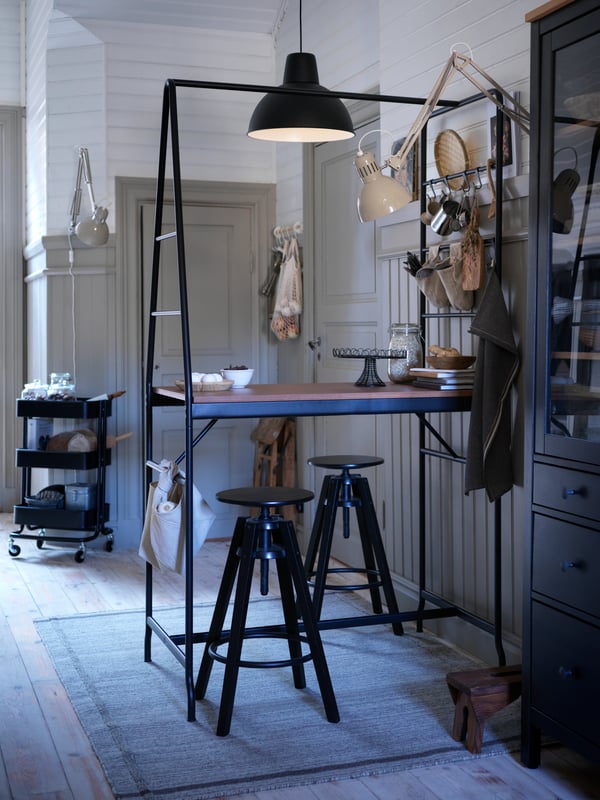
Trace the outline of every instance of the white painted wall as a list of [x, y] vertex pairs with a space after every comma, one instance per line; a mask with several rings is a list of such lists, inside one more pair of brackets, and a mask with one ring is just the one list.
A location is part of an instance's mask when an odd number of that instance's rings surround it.
[[[90, 150], [96, 199], [113, 212], [115, 176], [155, 177], [160, 133], [163, 88], [166, 78], [242, 83], [271, 84], [273, 72], [272, 37], [259, 34], [246, 34], [91, 21], [85, 28], [65, 17], [54, 15], [51, 21], [48, 57], [48, 196], [62, 200], [49, 205], [47, 228], [51, 235], [65, 229], [65, 210], [72, 192], [76, 146], [85, 144]], [[202, 92], [179, 89], [178, 93], [182, 170], [188, 179], [258, 182], [273, 182], [275, 178], [274, 146], [250, 141], [245, 135], [248, 119], [259, 95], [208, 90]], [[114, 228], [114, 213], [108, 217], [109, 228]]]
[[20, 23], [21, 5], [20, 0], [0, 0], [0, 106], [16, 106], [22, 104], [21, 89], [21, 27]]

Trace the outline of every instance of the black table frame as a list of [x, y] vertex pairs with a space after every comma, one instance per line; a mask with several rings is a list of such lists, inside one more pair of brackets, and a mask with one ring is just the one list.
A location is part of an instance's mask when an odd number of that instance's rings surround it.
[[[191, 441], [191, 450], [186, 449], [175, 461], [185, 461], [188, 476], [193, 468], [191, 452], [220, 420], [283, 416], [324, 416], [413, 413], [419, 418], [422, 430], [425, 426], [443, 448], [428, 453], [464, 462], [424, 416], [428, 413], [457, 413], [469, 411], [471, 403], [471, 391], [443, 391], [419, 389], [410, 385], [375, 387], [358, 387], [354, 384], [335, 384], [257, 385], [234, 391], [195, 396], [187, 411], [183, 392], [175, 387], [154, 387], [148, 423], [152, 427], [152, 412], [155, 407], [180, 406], [185, 415], [186, 438]], [[492, 623], [427, 590], [425, 584], [425, 521], [424, 492], [420, 492], [419, 579], [417, 608], [408, 611], [319, 620], [319, 630], [411, 621], [416, 621], [418, 631], [422, 630], [423, 620], [458, 617], [484, 630], [494, 634], [500, 662], [504, 659], [502, 647], [499, 609]], [[151, 644], [153, 632], [185, 668], [188, 702], [188, 721], [195, 720], [194, 670], [192, 652], [194, 644], [206, 642], [208, 631], [196, 632], [193, 628], [193, 609], [194, 603], [192, 529], [188, 525], [186, 545], [185, 606], [184, 633], [168, 633], [153, 615], [152, 564], [146, 563], [146, 626], [144, 654], [145, 661], [151, 661]], [[191, 492], [186, 492], [186, 503], [191, 500]], [[282, 630], [282, 626], [270, 626], [271, 630]], [[196, 422], [204, 423], [195, 433]], [[187, 518], [192, 519], [191, 507], [187, 512]]]
[[[179, 405], [185, 409], [186, 447], [179, 460], [185, 460], [187, 480], [193, 481], [193, 448], [220, 419], [271, 416], [310, 416], [356, 414], [414, 413], [421, 419], [419, 445], [421, 455], [432, 455], [465, 462], [443, 439], [426, 418], [426, 413], [467, 411], [470, 407], [470, 392], [412, 392], [400, 398], [392, 398], [385, 390], [389, 387], [377, 387], [380, 397], [358, 397], [334, 398], [291, 396], [269, 399], [258, 397], [239, 403], [223, 397], [197, 402], [192, 394], [190, 338], [188, 308], [177, 96], [177, 88], [242, 92], [321, 95], [353, 100], [422, 105], [426, 99], [405, 96], [295, 88], [207, 81], [167, 79], [164, 88], [158, 165], [152, 275], [150, 290], [150, 314], [145, 379], [146, 441], [146, 458], [152, 458], [152, 410], [154, 406]], [[419, 628], [426, 617], [459, 616], [476, 626], [493, 634], [500, 666], [505, 663], [501, 634], [501, 563], [500, 504], [495, 502], [495, 605], [493, 622], [487, 621], [425, 589], [425, 507], [424, 492], [420, 491], [419, 508], [420, 524], [419, 608], [413, 612], [400, 613], [396, 618], [402, 620], [416, 619]], [[146, 612], [145, 660], [151, 660], [151, 636], [153, 631], [185, 667], [188, 699], [188, 721], [195, 720], [195, 706], [192, 643], [205, 641], [205, 634], [193, 633], [193, 595], [192, 530], [188, 525], [186, 546], [185, 634], [167, 634], [154, 617], [152, 609], [152, 566], [146, 565]], [[173, 312], [181, 317], [184, 391], [154, 387], [152, 383], [156, 318]], [[180, 309], [175, 312], [158, 311], [157, 306], [161, 243], [170, 238], [175, 239], [177, 251]], [[162, 231], [168, 143], [171, 147], [175, 220], [174, 230], [166, 235]], [[499, 202], [496, 217], [496, 244], [502, 242], [502, 169], [498, 169], [496, 189]], [[461, 101], [439, 100], [434, 116], [483, 98], [480, 93]], [[496, 111], [496, 152], [502, 152], [503, 114], [499, 106]], [[425, 448], [425, 430], [430, 432], [442, 447], [439, 452]], [[426, 124], [421, 132], [421, 169], [424, 176], [426, 163]], [[384, 615], [376, 615], [376, 621], [361, 617], [352, 624], [379, 624], [388, 621]], [[186, 492], [186, 513], [188, 521], [192, 519], [192, 492]], [[420, 457], [419, 484], [424, 485], [425, 459]], [[333, 620], [320, 623], [323, 628], [351, 624]], [[205, 420], [205, 425], [198, 434], [194, 434], [194, 420]], [[496, 268], [500, 275], [501, 249], [498, 245], [496, 255]], [[147, 467], [145, 477], [146, 489], [152, 478], [151, 469]], [[421, 230], [421, 256], [425, 248], [425, 232]], [[437, 606], [436, 610], [424, 609], [427, 601]], [[421, 210], [425, 210], [425, 193], [421, 192]], [[424, 301], [421, 297], [421, 320], [427, 316], [423, 311]], [[366, 391], [368, 387], [354, 387]]]

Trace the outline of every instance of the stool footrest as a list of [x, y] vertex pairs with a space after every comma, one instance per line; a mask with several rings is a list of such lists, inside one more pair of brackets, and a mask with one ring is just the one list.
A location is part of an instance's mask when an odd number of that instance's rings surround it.
[[[241, 659], [237, 662], [239, 667], [250, 668], [277, 668], [288, 667], [313, 660], [312, 652], [309, 652], [298, 657], [272, 660], [267, 661], [261, 660], [253, 660]], [[277, 638], [288, 642], [292, 640], [299, 643], [309, 645], [308, 637], [302, 636], [291, 636], [287, 633], [283, 632], [279, 633], [266, 630], [243, 634], [243, 640], [256, 639], [268, 639]], [[229, 642], [229, 636], [221, 638], [217, 641], [210, 643], [208, 647], [208, 652], [211, 658], [225, 664], [227, 663], [227, 656], [218, 652], [217, 648]]]
[[[357, 574], [363, 574], [377, 579], [371, 580], [358, 584], [334, 584], [324, 583], [322, 589], [332, 591], [357, 591], [374, 588], [382, 587], [383, 583], [378, 570], [373, 569], [349, 567], [341, 567], [337, 568], [328, 568], [325, 575], [342, 573]], [[315, 584], [311, 579], [316, 575], [315, 571], [308, 574], [309, 582], [310, 587]]]

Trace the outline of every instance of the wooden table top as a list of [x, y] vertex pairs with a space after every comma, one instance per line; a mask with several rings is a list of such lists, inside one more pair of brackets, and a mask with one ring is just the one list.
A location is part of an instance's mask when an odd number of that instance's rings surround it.
[[[384, 386], [364, 387], [349, 383], [330, 383], [268, 384], [253, 384], [241, 389], [196, 393], [192, 400], [192, 416], [197, 417], [223, 417], [276, 416], [284, 415], [295, 416], [378, 413], [409, 413], [433, 411], [468, 411], [471, 403], [471, 390], [442, 390], [417, 387], [411, 384], [388, 384]], [[153, 406], [185, 404], [185, 392], [174, 386], [153, 387]]]

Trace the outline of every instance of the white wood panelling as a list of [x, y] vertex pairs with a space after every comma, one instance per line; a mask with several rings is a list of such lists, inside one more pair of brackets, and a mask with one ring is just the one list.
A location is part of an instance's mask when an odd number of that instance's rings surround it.
[[46, 191], [47, 173], [47, 151], [46, 62], [48, 21], [51, 11], [51, 0], [27, 0], [26, 43], [27, 103], [26, 146], [26, 241], [30, 242], [40, 238], [46, 231], [47, 199]]
[[[462, 52], [472, 53], [473, 60], [510, 93], [520, 92], [522, 102], [527, 106], [529, 101], [529, 26], [524, 23], [524, 15], [531, 5], [525, 0], [513, 0], [499, 4], [490, 0], [455, 0], [443, 4], [436, 0], [416, 4], [384, 2], [380, 3], [381, 25], [381, 93], [427, 97], [448, 59], [453, 45]], [[484, 163], [489, 149], [487, 118], [474, 108], [453, 116], [451, 126], [464, 136], [475, 163]], [[416, 116], [417, 109], [407, 106], [384, 106], [382, 113], [382, 126], [402, 135], [408, 132]], [[443, 94], [444, 99], [460, 99], [477, 93], [478, 89], [460, 74], [455, 74]], [[432, 144], [441, 125], [450, 126], [447, 117], [442, 124], [431, 123], [427, 163], [436, 175]], [[398, 47], [398, 31], [408, 30], [412, 33]], [[519, 131], [522, 149], [527, 147], [528, 139]]]
[[0, 105], [21, 105], [21, 55], [20, 0], [0, 0]]
[[[96, 199], [112, 211], [114, 200], [114, 180], [116, 176], [155, 177], [158, 150], [163, 87], [167, 78], [190, 79], [262, 84], [272, 84], [273, 66], [272, 42], [270, 36], [181, 28], [165, 29], [158, 26], [92, 21], [78, 39], [72, 21], [57, 18], [52, 21], [54, 49], [49, 53], [48, 79], [49, 111], [48, 128], [52, 141], [48, 156], [49, 170], [48, 196], [65, 199], [48, 209], [48, 230], [54, 232], [64, 229], [74, 174], [75, 148], [82, 144], [90, 149]], [[260, 182], [275, 181], [274, 145], [252, 142], [245, 135], [252, 108], [260, 96], [254, 93], [228, 93], [217, 90], [193, 91], [182, 89], [178, 93], [182, 169], [190, 179]], [[107, 220], [112, 230], [114, 223], [114, 213]]]
[[115, 21], [162, 25], [167, 23], [173, 26], [271, 34], [275, 33], [280, 18], [285, 10], [286, 0], [206, 0], [166, 0], [105, 0], [101, 3], [90, 3], [86, 0], [55, 0], [55, 6], [66, 14], [79, 19], [107, 19]]

